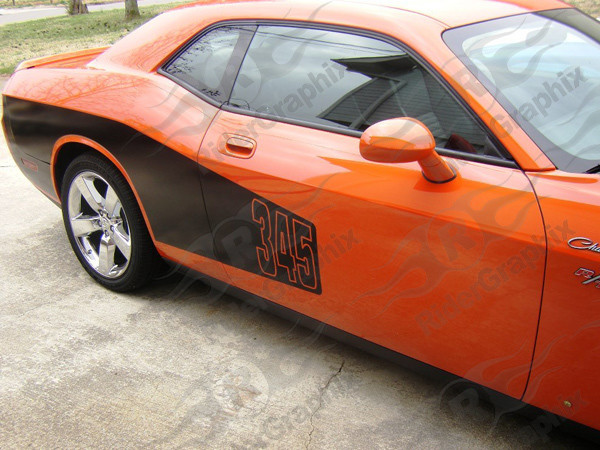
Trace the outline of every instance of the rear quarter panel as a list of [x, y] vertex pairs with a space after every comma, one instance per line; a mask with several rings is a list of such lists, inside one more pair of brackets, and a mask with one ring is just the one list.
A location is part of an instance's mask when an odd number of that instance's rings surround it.
[[[175, 259], [170, 249], [184, 248], [204, 262], [203, 258], [215, 259], [198, 174], [196, 155], [203, 137], [217, 110], [160, 75], [123, 73], [84, 69], [34, 68], [17, 72], [11, 79], [4, 92], [6, 129], [10, 129], [10, 145], [18, 165], [37, 187], [56, 201], [60, 201], [60, 187], [51, 176], [54, 164], [63, 148], [60, 144], [66, 142], [92, 143], [92, 147], [100, 151], [118, 167], [129, 182], [139, 202], [152, 237], [163, 256]], [[207, 275], [222, 279], [226, 279], [219, 263], [205, 264]], [[22, 159], [34, 162], [39, 167], [35, 173]]]

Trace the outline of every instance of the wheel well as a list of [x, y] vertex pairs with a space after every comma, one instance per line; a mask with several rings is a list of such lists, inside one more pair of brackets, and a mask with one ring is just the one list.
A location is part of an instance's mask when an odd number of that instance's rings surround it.
[[97, 156], [102, 158], [110, 164], [114, 166], [104, 155], [93, 148], [83, 144], [72, 142], [70, 142], [63, 145], [60, 149], [54, 165], [54, 180], [59, 200], [61, 200], [62, 193], [61, 190], [64, 177], [66, 170], [73, 160], [85, 153], [92, 152]]
[[131, 181], [125, 172], [123, 168], [119, 166], [118, 162], [113, 162], [110, 154], [106, 155], [101, 151], [92, 146], [77, 142], [67, 142], [58, 148], [56, 157], [52, 169], [53, 177], [59, 201], [62, 201], [62, 194], [61, 190], [65, 174], [70, 164], [77, 158], [85, 154], [90, 154], [101, 159], [121, 174], [125, 182], [131, 190], [144, 219], [145, 224], [152, 240], [154, 241], [154, 235], [142, 203]]

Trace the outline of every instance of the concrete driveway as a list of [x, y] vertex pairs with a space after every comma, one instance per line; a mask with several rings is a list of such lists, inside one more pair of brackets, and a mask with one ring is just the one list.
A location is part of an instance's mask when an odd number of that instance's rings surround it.
[[439, 402], [445, 383], [414, 372], [256, 310], [199, 282], [173, 275], [140, 292], [119, 296], [96, 285], [79, 265], [64, 235], [60, 211], [25, 180], [9, 155], [3, 138], [0, 143], [0, 366], [0, 447], [97, 448], [181, 447], [186, 448], [367, 448], [553, 448], [592, 447], [579, 439], [558, 431], [541, 415], [528, 418], [507, 414], [495, 426], [493, 406], [472, 405], [466, 410], [452, 400]]

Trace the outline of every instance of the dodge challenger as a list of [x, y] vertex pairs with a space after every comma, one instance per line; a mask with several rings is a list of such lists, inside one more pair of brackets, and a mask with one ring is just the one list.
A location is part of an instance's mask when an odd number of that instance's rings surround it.
[[600, 228], [600, 23], [558, 0], [440, 0], [270, 1], [192, 5], [162, 14], [111, 46], [22, 62], [3, 90], [3, 127], [13, 158], [26, 177], [62, 210], [67, 236], [83, 268], [100, 284], [116, 291], [130, 291], [151, 281], [167, 260], [360, 338], [587, 426], [600, 429]]

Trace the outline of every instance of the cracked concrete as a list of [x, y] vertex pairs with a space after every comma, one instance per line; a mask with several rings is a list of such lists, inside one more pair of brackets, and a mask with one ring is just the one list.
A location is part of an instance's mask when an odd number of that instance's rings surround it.
[[474, 416], [459, 416], [439, 400], [445, 384], [342, 344], [255, 309], [192, 280], [172, 276], [134, 294], [117, 294], [104, 290], [89, 278], [73, 256], [63, 230], [60, 211], [31, 186], [17, 169], [0, 138], [0, 237], [0, 447], [4, 449], [29, 447], [58, 448], [273, 448], [297, 449], [498, 448], [555, 448], [586, 447], [585, 441], [559, 432], [536, 434], [530, 419], [518, 416], [503, 417], [495, 428], [482, 407]]
[[343, 369], [345, 363], [345, 359], [341, 364], [339, 370], [332, 375], [328, 380], [324, 387], [320, 391], [319, 399], [319, 403], [316, 409], [312, 413], [309, 420], [311, 428], [308, 437], [308, 441], [306, 445], [306, 450], [309, 449], [312, 441], [312, 437], [315, 429], [313, 422], [313, 420], [316, 415], [323, 406], [323, 397], [325, 393], [329, 387], [334, 378], [340, 375]]

